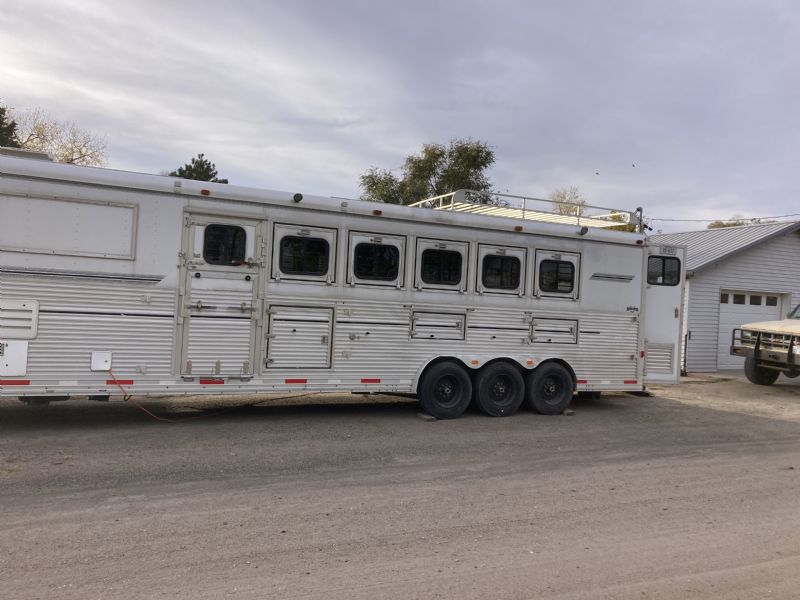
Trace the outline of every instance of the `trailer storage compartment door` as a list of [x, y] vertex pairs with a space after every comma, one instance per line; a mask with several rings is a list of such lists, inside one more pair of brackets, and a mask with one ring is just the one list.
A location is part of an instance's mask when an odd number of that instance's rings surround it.
[[333, 310], [329, 308], [285, 306], [272, 305], [269, 310], [269, 331], [268, 335], [266, 367], [286, 369], [299, 368], [330, 368], [332, 333], [332, 318]]
[[680, 375], [680, 365], [683, 309], [682, 304], [685, 275], [685, 261], [686, 251], [685, 247], [665, 246], [652, 246], [647, 249], [645, 264], [642, 320], [645, 356], [643, 376], [644, 383], [678, 383]]

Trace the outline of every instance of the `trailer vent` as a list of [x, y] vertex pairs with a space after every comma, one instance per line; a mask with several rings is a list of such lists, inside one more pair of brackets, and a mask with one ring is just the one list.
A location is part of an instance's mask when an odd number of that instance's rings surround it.
[[34, 339], [37, 333], [39, 305], [37, 300], [0, 300], [0, 338], [11, 340], [27, 340]]
[[672, 373], [674, 364], [673, 362], [674, 350], [674, 345], [670, 344], [648, 344], [646, 349], [645, 370], [645, 374], [666, 373]]

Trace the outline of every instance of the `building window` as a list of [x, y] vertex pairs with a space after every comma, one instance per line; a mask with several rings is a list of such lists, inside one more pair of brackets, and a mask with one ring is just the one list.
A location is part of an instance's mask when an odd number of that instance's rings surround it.
[[393, 281], [398, 278], [400, 262], [400, 252], [396, 246], [383, 244], [369, 243], [358, 243], [354, 250], [354, 276], [363, 280]]
[[733, 294], [733, 304], [742, 305], [746, 304], [745, 303], [746, 295], [744, 294]]
[[648, 258], [647, 283], [651, 285], [655, 285], [674, 286], [680, 284], [680, 260], [676, 258], [657, 256], [652, 256]]
[[427, 249], [422, 252], [421, 261], [421, 269], [420, 276], [423, 282], [427, 284], [446, 285], [457, 285], [461, 282], [462, 268], [462, 253], [452, 250]]
[[729, 294], [727, 293], [721, 293], [720, 296], [720, 303], [723, 304], [727, 304], [729, 301]]
[[246, 234], [245, 229], [239, 226], [216, 224], [212, 224], [205, 227], [203, 242], [203, 258], [206, 263], [212, 265], [237, 266], [245, 263], [246, 243]]
[[761, 305], [762, 303], [762, 296], [760, 295], [750, 295], [749, 300], [749, 304], [752, 305]]
[[281, 239], [280, 244], [279, 266], [282, 273], [289, 275], [322, 276], [328, 274], [329, 260], [329, 244], [325, 239], [319, 238], [295, 236], [286, 236]]
[[574, 280], [575, 268], [573, 263], [567, 261], [551, 260], [548, 259], [541, 262], [539, 268], [539, 288], [542, 292], [553, 293], [571, 293], [574, 288]]
[[514, 290], [519, 289], [521, 270], [521, 262], [518, 257], [495, 255], [488, 255], [483, 258], [482, 265], [482, 286], [489, 289]]
[[766, 306], [777, 306], [778, 304], [778, 298], [775, 296], [767, 296], [766, 299]]

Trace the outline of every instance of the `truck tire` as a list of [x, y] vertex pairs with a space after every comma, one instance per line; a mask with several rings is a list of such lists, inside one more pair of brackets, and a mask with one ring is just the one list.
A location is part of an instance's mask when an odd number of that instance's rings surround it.
[[757, 366], [754, 358], [749, 357], [745, 359], [744, 371], [746, 376], [749, 381], [755, 384], [762, 385], [771, 385], [778, 379], [780, 372], [776, 370], [768, 369]]
[[524, 399], [525, 385], [523, 378], [518, 369], [508, 362], [501, 361], [493, 363], [482, 368], [475, 377], [473, 387], [474, 402], [485, 413], [490, 416], [500, 417], [513, 415], [518, 409]]
[[574, 383], [571, 375], [565, 367], [555, 362], [550, 362], [542, 365], [533, 370], [528, 376], [526, 382], [526, 394], [529, 405], [535, 411], [541, 414], [550, 415], [562, 414], [571, 402], [574, 389]]
[[454, 362], [447, 361], [436, 364], [428, 369], [424, 374], [418, 386], [418, 396], [420, 404], [423, 410], [438, 419], [452, 419], [461, 416], [469, 405], [472, 395], [472, 384], [469, 376], [461, 366]]

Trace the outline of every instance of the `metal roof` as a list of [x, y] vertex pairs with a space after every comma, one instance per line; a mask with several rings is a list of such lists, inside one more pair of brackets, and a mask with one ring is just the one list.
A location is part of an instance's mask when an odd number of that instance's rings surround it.
[[652, 235], [649, 239], [656, 243], [687, 246], [687, 271], [695, 272], [726, 258], [780, 235], [800, 230], [800, 221], [785, 222], [750, 225], [667, 234]]

